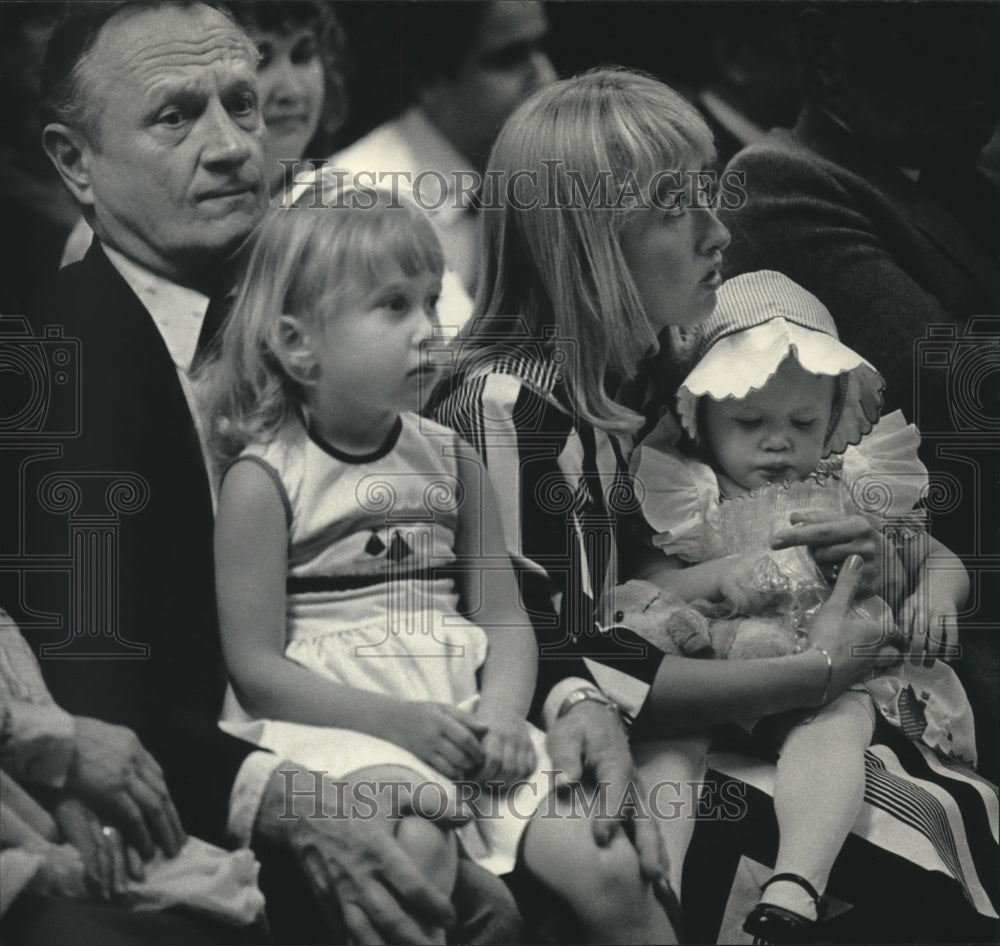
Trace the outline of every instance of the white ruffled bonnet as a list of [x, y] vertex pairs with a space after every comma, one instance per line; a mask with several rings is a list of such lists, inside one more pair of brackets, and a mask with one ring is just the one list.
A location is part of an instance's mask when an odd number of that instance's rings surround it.
[[713, 314], [696, 328], [695, 354], [698, 362], [678, 389], [677, 400], [681, 424], [692, 438], [697, 438], [697, 407], [699, 398], [708, 395], [714, 399], [741, 398], [765, 385], [788, 355], [794, 356], [806, 372], [839, 378], [839, 390], [825, 443], [825, 455], [840, 453], [870, 431], [879, 416], [884, 380], [871, 364], [839, 341], [834, 319], [820, 300], [784, 275], [775, 271], [763, 270], [728, 279], [717, 293], [717, 304]]

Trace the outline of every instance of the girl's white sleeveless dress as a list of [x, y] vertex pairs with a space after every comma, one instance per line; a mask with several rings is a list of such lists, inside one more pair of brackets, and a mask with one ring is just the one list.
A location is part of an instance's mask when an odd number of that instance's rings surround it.
[[[249, 446], [236, 462], [254, 462], [269, 474], [283, 500], [288, 528], [287, 633], [285, 656], [340, 685], [382, 693], [406, 700], [441, 702], [473, 708], [478, 696], [477, 674], [487, 655], [485, 631], [457, 614], [458, 598], [453, 579], [440, 571], [455, 563], [454, 542], [463, 491], [457, 468], [457, 434], [416, 414], [403, 414], [383, 447], [366, 456], [349, 456], [311, 436], [298, 416], [290, 419], [270, 444]], [[226, 730], [300, 764], [341, 779], [366, 768], [391, 766], [414, 774], [414, 785], [425, 783], [433, 809], [433, 787], [450, 781], [404, 748], [365, 733], [247, 716], [230, 690], [221, 724]], [[541, 732], [531, 733], [540, 762], [534, 774], [501, 798], [485, 798], [478, 804], [485, 815], [458, 830], [467, 854], [498, 874], [512, 869], [518, 841], [530, 815], [548, 793], [548, 763]]]

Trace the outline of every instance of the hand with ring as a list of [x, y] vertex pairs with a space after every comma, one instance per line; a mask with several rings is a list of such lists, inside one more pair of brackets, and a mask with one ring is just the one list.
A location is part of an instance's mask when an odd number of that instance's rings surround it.
[[85, 717], [75, 717], [76, 752], [67, 783], [68, 790], [102, 815], [105, 821], [121, 831], [127, 843], [137, 849], [144, 860], [151, 858], [157, 845], [169, 856], [174, 856], [185, 842], [185, 835], [159, 766], [130, 729]]
[[76, 798], [64, 797], [57, 802], [53, 813], [63, 838], [78, 851], [83, 862], [85, 883], [92, 896], [107, 901], [123, 895], [129, 880], [143, 880], [142, 860], [134, 849], [126, 845], [119, 831], [112, 826], [102, 825], [101, 819], [87, 806]]

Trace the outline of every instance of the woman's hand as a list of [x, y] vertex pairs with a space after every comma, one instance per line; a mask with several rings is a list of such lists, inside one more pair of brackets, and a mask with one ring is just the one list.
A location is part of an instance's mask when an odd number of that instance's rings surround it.
[[813, 649], [826, 651], [829, 656], [832, 669], [824, 695], [827, 701], [866, 677], [876, 668], [899, 660], [898, 638], [894, 638], [894, 630], [886, 621], [866, 617], [851, 608], [864, 579], [864, 564], [860, 556], [852, 555], [845, 560], [830, 597], [817, 614], [810, 631], [810, 639]]
[[57, 803], [53, 813], [62, 835], [79, 853], [82, 861], [84, 879], [92, 895], [106, 901], [124, 894], [129, 877], [136, 880], [142, 880], [141, 860], [135, 851], [127, 848], [118, 829], [103, 824], [101, 819], [78, 799], [66, 797]]
[[512, 716], [489, 716], [484, 714], [476, 717], [489, 728], [482, 740], [482, 748], [485, 754], [485, 760], [476, 775], [477, 781], [484, 782], [494, 780], [509, 784], [527, 776], [533, 771], [537, 763], [537, 757], [530, 736], [530, 729], [526, 720]]
[[448, 704], [428, 701], [406, 702], [402, 708], [392, 741], [410, 751], [449, 778], [460, 779], [481, 766], [486, 758], [480, 739], [486, 735], [487, 727], [471, 713]]
[[69, 773], [68, 788], [101, 814], [125, 835], [126, 840], [147, 860], [153, 856], [155, 844], [172, 858], [183, 846], [185, 835], [159, 766], [130, 729], [85, 717], [75, 717], [76, 754]]
[[772, 535], [771, 546], [775, 550], [797, 546], [806, 546], [828, 579], [833, 580], [849, 555], [861, 556], [863, 565], [857, 589], [858, 596], [880, 595], [890, 600], [903, 578], [901, 564], [879, 531], [862, 515], [841, 515], [818, 511], [805, 511], [792, 514], [790, 518], [791, 526]]

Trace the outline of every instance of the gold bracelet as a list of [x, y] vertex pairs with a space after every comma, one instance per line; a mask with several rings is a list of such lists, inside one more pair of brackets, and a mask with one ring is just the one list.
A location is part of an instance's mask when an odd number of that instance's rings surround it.
[[826, 679], [822, 695], [820, 700], [815, 707], [822, 707], [827, 703], [833, 676], [833, 664], [832, 657], [826, 649], [821, 647], [813, 647], [812, 650], [819, 652], [825, 657], [827, 666], [827, 672]]

